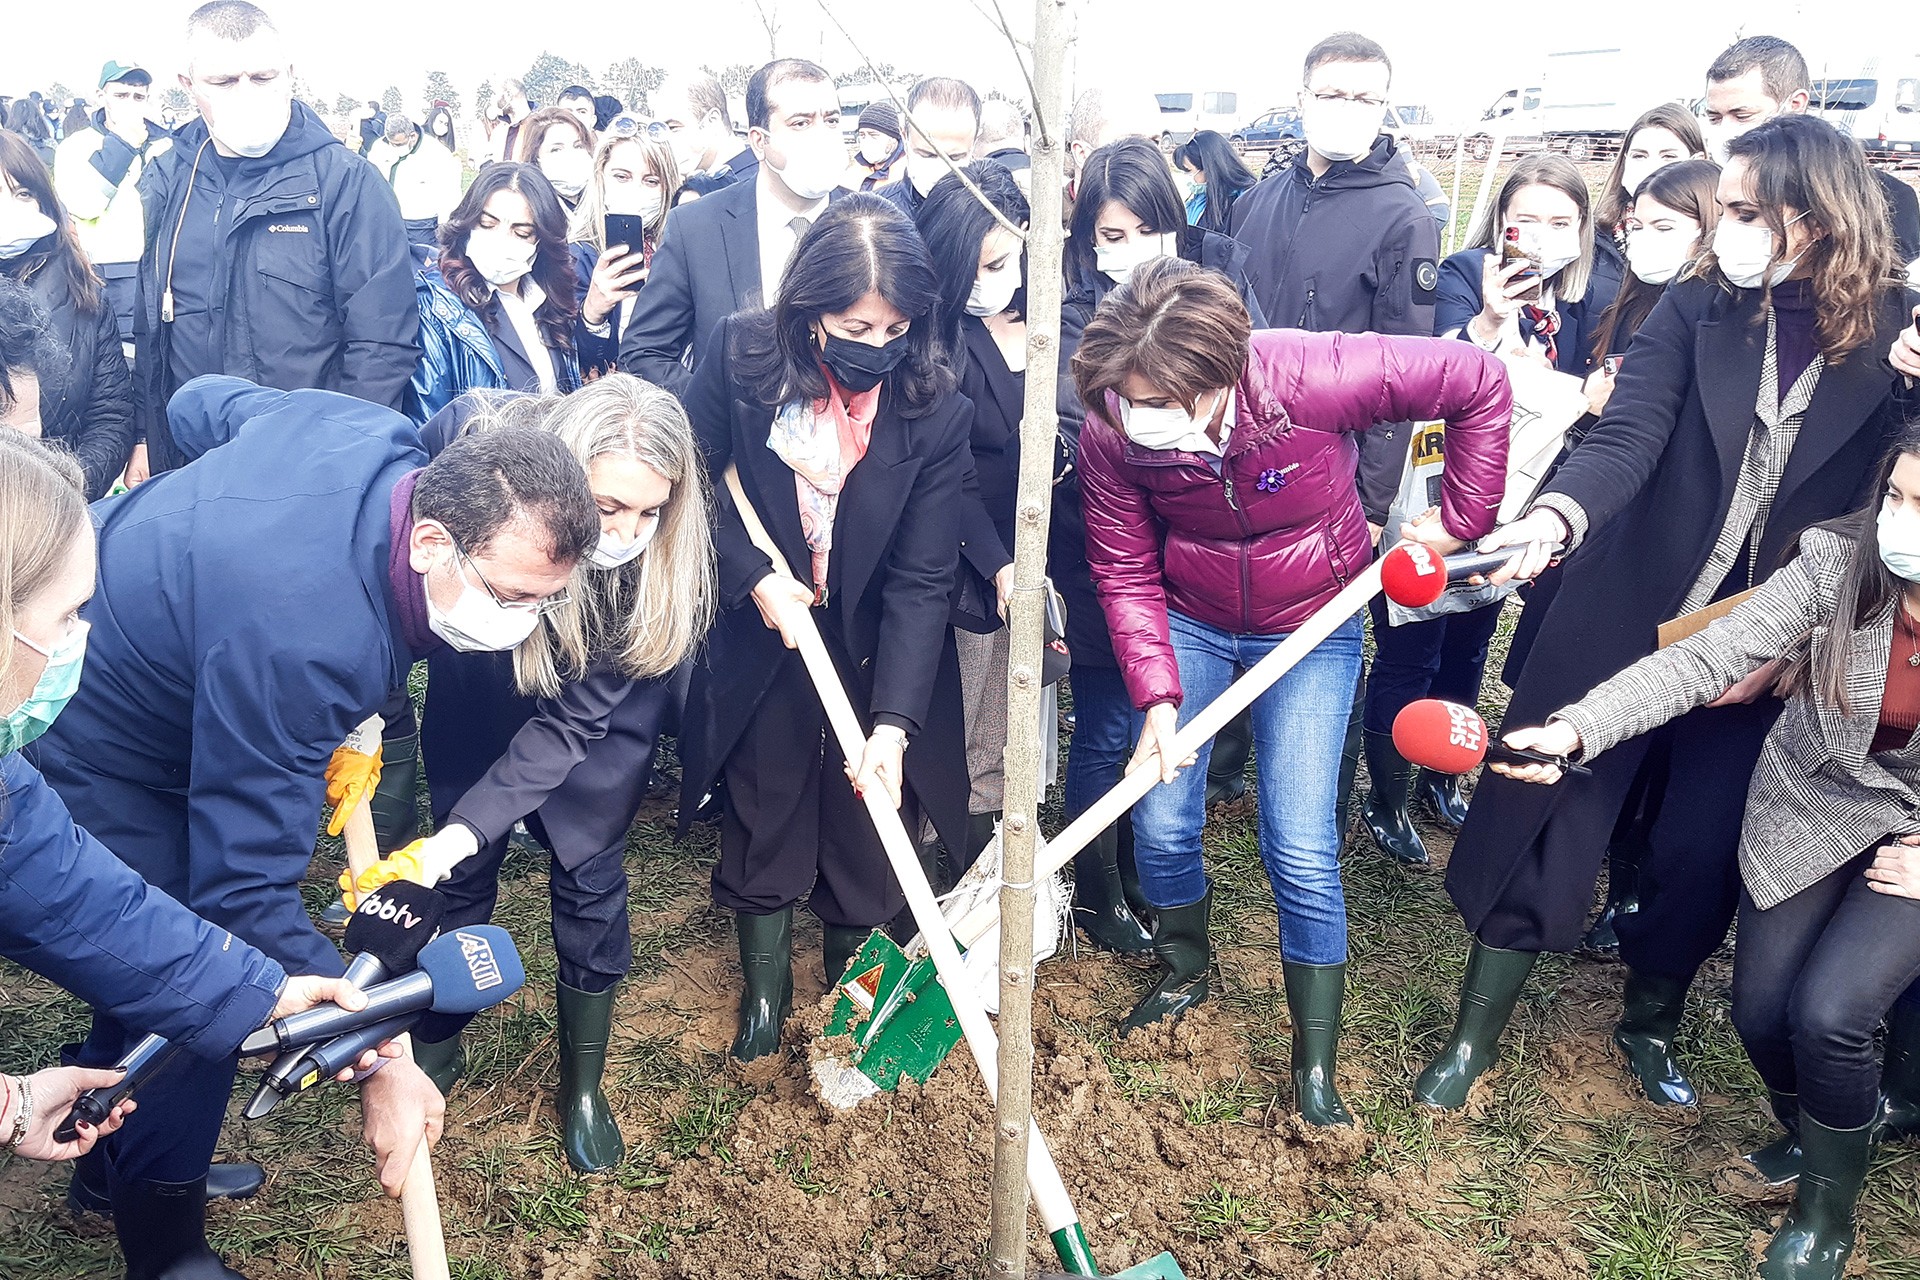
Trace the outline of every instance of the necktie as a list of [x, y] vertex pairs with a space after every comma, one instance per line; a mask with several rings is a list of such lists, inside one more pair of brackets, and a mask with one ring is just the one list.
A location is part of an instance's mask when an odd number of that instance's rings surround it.
[[796, 245], [810, 227], [813, 220], [804, 216], [795, 216], [787, 224], [794, 234]]

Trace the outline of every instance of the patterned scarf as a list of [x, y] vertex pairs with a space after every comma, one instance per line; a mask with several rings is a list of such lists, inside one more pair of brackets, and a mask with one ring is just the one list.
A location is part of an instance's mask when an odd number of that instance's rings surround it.
[[848, 475], [868, 451], [881, 390], [879, 386], [858, 395], [845, 391], [828, 374], [829, 394], [823, 399], [791, 401], [775, 414], [767, 446], [794, 472], [803, 535], [811, 554], [811, 569], [816, 605], [824, 604], [828, 598], [827, 577], [838, 501]]

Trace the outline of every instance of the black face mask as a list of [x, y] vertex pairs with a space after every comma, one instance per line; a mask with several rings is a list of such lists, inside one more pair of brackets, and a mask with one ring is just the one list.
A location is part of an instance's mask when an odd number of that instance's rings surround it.
[[908, 335], [904, 334], [878, 347], [828, 333], [820, 345], [822, 363], [843, 389], [858, 394], [873, 389], [908, 356]]

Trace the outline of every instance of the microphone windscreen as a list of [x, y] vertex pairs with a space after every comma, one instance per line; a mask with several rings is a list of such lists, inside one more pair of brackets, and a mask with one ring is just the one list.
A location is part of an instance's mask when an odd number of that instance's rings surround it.
[[1409, 703], [1396, 717], [1391, 730], [1395, 748], [1409, 762], [1442, 774], [1455, 775], [1464, 773], [1483, 762], [1488, 747], [1488, 729], [1482, 717], [1472, 708], [1438, 699], [1424, 699]]
[[1448, 582], [1447, 569], [1442, 558], [1430, 548], [1418, 543], [1402, 543], [1391, 549], [1382, 557], [1381, 576], [1383, 590], [1390, 600], [1405, 607], [1417, 608], [1434, 603], [1445, 590]]
[[494, 925], [459, 926], [426, 946], [418, 956], [419, 970], [431, 977], [433, 986], [432, 1009], [444, 1013], [474, 1013], [498, 1004], [518, 990], [524, 981], [524, 966], [508, 933]]
[[445, 897], [434, 889], [407, 881], [393, 881], [363, 896], [344, 933], [343, 945], [350, 954], [371, 954], [381, 961], [389, 978], [414, 970], [418, 955], [439, 930], [447, 908]]

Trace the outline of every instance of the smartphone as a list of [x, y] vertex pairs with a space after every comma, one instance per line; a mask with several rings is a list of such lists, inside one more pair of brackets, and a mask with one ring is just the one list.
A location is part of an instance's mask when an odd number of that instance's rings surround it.
[[1515, 282], [1531, 282], [1531, 287], [1516, 295], [1521, 301], [1536, 302], [1541, 297], [1542, 285], [1540, 269], [1541, 260], [1536, 240], [1526, 227], [1511, 225], [1504, 228], [1501, 247], [1503, 269], [1517, 261], [1525, 260], [1531, 265], [1513, 278]]
[[1624, 358], [1624, 353], [1613, 353], [1602, 356], [1602, 369], [1610, 376], [1617, 376]]
[[604, 218], [604, 243], [610, 250], [614, 246], [625, 246], [628, 251], [639, 251], [645, 243], [645, 221], [642, 216], [629, 214], [607, 214]]

